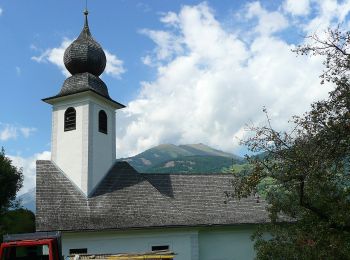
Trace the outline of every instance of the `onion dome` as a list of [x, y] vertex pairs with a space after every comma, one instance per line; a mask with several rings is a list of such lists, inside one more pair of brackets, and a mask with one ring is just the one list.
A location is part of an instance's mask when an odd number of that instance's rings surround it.
[[124, 105], [119, 103], [112, 99], [109, 95], [107, 86], [99, 77], [104, 71], [106, 64], [106, 56], [101, 46], [92, 37], [89, 29], [87, 16], [89, 11], [84, 11], [85, 19], [84, 27], [78, 38], [65, 50], [64, 57], [64, 63], [67, 69], [72, 75], [65, 80], [60, 91], [57, 95], [43, 99], [43, 101], [50, 104], [54, 104], [58, 100], [65, 97], [85, 92], [92, 92], [108, 100], [113, 103], [115, 108], [118, 109], [125, 107]]
[[88, 17], [88, 11], [86, 10], [84, 11], [85, 19], [85, 23], [82, 31], [77, 39], [65, 50], [64, 57], [64, 63], [68, 71], [73, 75], [80, 73], [88, 72], [98, 77], [102, 74], [105, 68], [106, 64], [106, 57], [104, 52], [100, 44], [95, 41], [92, 36], [89, 29], [87, 15]]

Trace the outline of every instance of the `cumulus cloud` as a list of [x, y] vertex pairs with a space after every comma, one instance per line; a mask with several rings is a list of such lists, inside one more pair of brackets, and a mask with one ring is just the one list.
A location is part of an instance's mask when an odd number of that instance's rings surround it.
[[115, 55], [106, 50], [105, 51], [107, 62], [106, 66], [105, 71], [106, 74], [117, 78], [120, 78], [120, 75], [124, 73], [125, 71], [125, 69], [123, 65], [123, 61], [121, 60]]
[[17, 128], [13, 126], [9, 125], [2, 125], [2, 129], [0, 131], [0, 140], [2, 141], [6, 141], [10, 139], [16, 139], [17, 137]]
[[34, 132], [36, 131], [36, 128], [30, 127], [24, 127], [10, 124], [0, 123], [0, 141], [7, 141], [11, 139], [16, 139], [19, 135], [24, 137], [27, 138]]
[[344, 24], [347, 30], [350, 28], [349, 24], [345, 23], [346, 22], [346, 18], [350, 10], [350, 1], [348, 0], [342, 1], [338, 3], [338, 1], [328, 0], [316, 0], [314, 4], [316, 15], [312, 19], [307, 21], [303, 27], [304, 31], [308, 34], [316, 33], [321, 33], [330, 26], [334, 26], [338, 24]]
[[[49, 48], [43, 51], [41, 51], [34, 45], [31, 46], [31, 50], [38, 51], [41, 53], [39, 55], [30, 57], [32, 60], [39, 63], [50, 63], [56, 65], [67, 78], [70, 74], [65, 67], [63, 61], [64, 52], [67, 48], [72, 42], [73, 40], [64, 37], [59, 47]], [[118, 78], [125, 72], [125, 68], [123, 66], [123, 61], [118, 58], [115, 54], [113, 54], [107, 50], [105, 50], [106, 57], [107, 61], [105, 72], [107, 75]]]
[[[44, 51], [42, 51], [40, 55], [36, 56], [32, 56], [31, 59], [39, 63], [50, 63], [56, 65], [66, 77], [70, 76], [70, 74], [65, 67], [63, 61], [63, 57], [65, 49], [72, 43], [72, 40], [68, 39], [69, 38], [64, 38], [59, 47], [51, 48], [47, 49]], [[32, 49], [37, 49], [36, 47], [32, 45]]]
[[304, 16], [309, 14], [310, 12], [310, 0], [286, 0], [283, 5], [284, 10], [293, 15], [298, 16]]
[[247, 9], [246, 18], [250, 19], [255, 18], [257, 18], [258, 22], [255, 28], [255, 31], [259, 33], [264, 35], [268, 35], [282, 30], [288, 27], [289, 23], [287, 19], [280, 13], [276, 11], [270, 12], [265, 9], [261, 6], [260, 2], [256, 1], [258, 2], [253, 2], [247, 5]]
[[142, 82], [139, 96], [117, 114], [117, 151], [118, 157], [130, 156], [160, 143], [171, 143], [180, 144], [201, 142], [231, 152], [239, 149], [236, 137], [244, 137], [246, 123], [260, 124], [266, 121], [262, 111], [263, 105], [267, 107], [272, 118], [274, 126], [280, 129], [285, 129], [291, 116], [308, 110], [311, 102], [326, 97], [329, 88], [320, 85], [319, 74], [323, 66], [319, 57], [296, 57], [290, 50], [295, 47], [273, 34], [290, 26], [287, 18], [277, 12], [264, 9], [258, 1], [247, 5], [247, 19], [258, 18], [251, 29], [257, 32], [249, 43], [240, 40], [240, 35], [225, 27], [215, 18], [213, 10], [205, 3], [194, 6], [183, 6], [179, 13], [168, 13], [160, 19], [166, 27], [162, 30], [146, 29], [142, 32], [155, 42], [155, 49], [143, 60], [156, 66], [157, 76], [154, 81]]
[[[145, 29], [144, 29], [140, 31], [140, 32], [145, 35], [152, 39], [156, 44], [156, 48], [153, 52], [155, 55], [156, 61], [162, 61], [167, 60], [173, 57], [173, 55], [176, 55], [182, 52], [182, 45], [179, 38], [172, 34], [172, 33], [165, 31], [160, 31]], [[152, 56], [148, 55], [143, 58], [144, 64], [149, 65], [151, 64], [150, 60]], [[167, 20], [163, 19], [165, 23], [171, 23], [172, 21]]]
[[19, 167], [17, 168], [22, 168], [23, 172], [24, 179], [23, 182], [23, 186], [17, 195], [20, 195], [25, 193], [35, 187], [36, 183], [36, 160], [50, 160], [51, 156], [51, 154], [49, 151], [45, 151], [40, 153], [35, 154], [32, 156], [28, 157], [14, 156], [10, 155], [8, 156], [12, 161], [14, 166]]

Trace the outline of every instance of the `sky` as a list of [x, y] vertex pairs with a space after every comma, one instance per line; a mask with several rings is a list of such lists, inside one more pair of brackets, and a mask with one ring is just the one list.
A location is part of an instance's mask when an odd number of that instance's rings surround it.
[[[316, 33], [322, 35], [325, 29], [341, 23], [344, 30], [349, 28], [350, 1], [322, 0], [239, 1], [225, 0], [216, 1], [144, 0], [88, 0], [90, 30], [93, 36], [104, 48], [107, 58], [107, 66], [102, 78], [107, 85], [111, 97], [128, 107], [117, 112], [117, 158], [131, 156], [162, 143], [184, 144], [203, 143], [221, 150], [243, 155], [247, 150], [238, 143], [247, 133], [247, 124], [262, 125], [266, 123], [266, 118], [262, 110], [265, 106], [272, 120], [273, 127], [283, 130], [291, 126], [288, 122], [292, 115], [300, 115], [309, 109], [312, 102], [325, 98], [333, 86], [321, 85], [319, 76], [323, 68], [321, 57], [298, 56], [290, 50], [307, 41], [306, 36]], [[16, 166], [24, 168], [24, 185], [19, 194], [29, 190], [35, 186], [35, 160], [40, 159], [50, 159], [51, 117], [51, 107], [40, 100], [57, 94], [68, 74], [62, 60], [64, 51], [82, 30], [85, 0], [25, 0], [0, 0], [0, 102], [0, 144]]]

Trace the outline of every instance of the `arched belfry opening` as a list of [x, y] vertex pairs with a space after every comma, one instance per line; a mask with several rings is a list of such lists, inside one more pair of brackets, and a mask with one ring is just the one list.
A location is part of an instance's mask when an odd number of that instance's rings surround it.
[[71, 107], [70, 107], [65, 111], [64, 116], [64, 131], [68, 131], [75, 130], [76, 128], [76, 112], [75, 108]]
[[99, 132], [106, 134], [109, 132], [107, 132], [108, 126], [108, 120], [106, 112], [104, 110], [100, 110], [99, 113]]

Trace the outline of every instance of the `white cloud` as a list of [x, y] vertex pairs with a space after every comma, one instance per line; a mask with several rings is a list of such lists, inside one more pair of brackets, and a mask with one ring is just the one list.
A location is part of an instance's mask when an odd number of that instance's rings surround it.
[[21, 126], [20, 130], [22, 134], [25, 138], [28, 138], [32, 133], [36, 131], [36, 128], [22, 127]]
[[0, 16], [3, 14], [3, 10], [4, 9], [0, 8]]
[[[314, 5], [314, 9], [316, 9], [316, 15], [303, 26], [304, 31], [309, 34], [317, 33], [321, 33], [329, 27], [344, 23], [347, 16], [350, 10], [350, 0], [346, 0], [339, 3], [333, 0], [315, 0]], [[344, 29], [350, 29], [349, 25]]]
[[123, 66], [123, 61], [121, 60], [115, 55], [106, 50], [105, 51], [107, 62], [106, 66], [105, 71], [106, 74], [117, 78], [120, 78], [120, 75], [124, 73], [125, 71], [124, 67]]
[[[68, 77], [70, 74], [65, 67], [63, 61], [64, 51], [72, 42], [73, 41], [67, 38], [64, 38], [59, 47], [48, 49], [47, 49], [37, 56], [32, 56], [31, 59], [39, 63], [51, 63], [59, 67], [59, 68], [64, 75]], [[38, 49], [33, 45], [30, 47], [35, 50]]]
[[171, 58], [175, 55], [179, 54], [183, 51], [180, 39], [171, 33], [166, 31], [158, 31], [146, 29], [144, 29], [140, 31], [142, 34], [146, 35], [155, 42], [157, 46], [153, 53], [156, 55], [155, 60], [150, 60], [151, 56], [147, 55], [141, 59], [144, 61], [142, 62], [147, 65], [152, 64], [156, 61], [166, 61]]
[[[70, 74], [65, 67], [63, 60], [64, 53], [67, 48], [72, 42], [73, 40], [64, 37], [59, 47], [49, 48], [44, 51], [41, 51], [41, 54], [37, 56], [32, 56], [31, 59], [39, 63], [50, 63], [56, 65], [67, 78]], [[105, 71], [107, 75], [109, 75], [118, 78], [125, 72], [123, 65], [123, 61], [121, 60], [115, 55], [106, 50], [105, 51], [107, 62]], [[35, 51], [40, 51], [35, 45], [31, 45], [31, 49]]]
[[0, 123], [0, 141], [7, 141], [11, 139], [16, 139], [20, 133], [23, 137], [27, 138], [34, 132], [36, 131], [36, 128], [30, 127], [24, 127], [15, 125]]
[[304, 16], [309, 14], [310, 12], [310, 0], [286, 0], [283, 5], [284, 10], [293, 15], [298, 16]]
[[[230, 30], [226, 30], [215, 18], [212, 10], [205, 4], [194, 6], [184, 6], [179, 13], [163, 21], [171, 21], [172, 27], [167, 30], [146, 30], [147, 34], [155, 43], [155, 49], [145, 60], [147, 64], [152, 60], [157, 70], [157, 77], [154, 81], [142, 82], [142, 88], [137, 98], [129, 103], [127, 107], [117, 113], [117, 153], [119, 158], [135, 154], [160, 143], [171, 143], [180, 144], [201, 142], [228, 151], [239, 150], [235, 137], [243, 137], [246, 123], [252, 122], [258, 124], [266, 121], [261, 107], [266, 106], [270, 112], [274, 125], [278, 128], [287, 128], [287, 121], [291, 115], [300, 114], [309, 109], [310, 102], [327, 96], [328, 88], [319, 84], [320, 80], [318, 76], [322, 68], [320, 57], [297, 57], [290, 51], [294, 46], [270, 34], [287, 27], [288, 23], [283, 16], [277, 16], [275, 12], [269, 12], [261, 7], [259, 3], [248, 4], [251, 17], [257, 16], [259, 21], [254, 29], [258, 32], [249, 43], [241, 41], [240, 36]], [[156, 37], [158, 31], [163, 37], [166, 33], [173, 34], [164, 41]], [[171, 55], [159, 55], [163, 50], [170, 50]], [[182, 51], [178, 52], [172, 47], [178, 43]], [[282, 20], [282, 25], [273, 25], [278, 20]], [[268, 23], [263, 25], [263, 20]]]
[[17, 137], [17, 128], [11, 125], [5, 124], [7, 125], [3, 125], [2, 123], [2, 129], [0, 131], [0, 140], [2, 141], [6, 141], [10, 139], [16, 139]]
[[179, 18], [176, 13], [172, 12], [169, 12], [165, 14], [161, 17], [160, 21], [164, 23], [165, 24], [176, 26], [179, 22]]
[[8, 157], [12, 160], [14, 166], [19, 167], [17, 168], [22, 168], [24, 177], [22, 189], [19, 191], [18, 195], [24, 194], [36, 186], [36, 161], [39, 160], [50, 160], [52, 154], [48, 151], [43, 151], [45, 152], [34, 154], [35, 155], [29, 157], [13, 156], [9, 155]]
[[247, 9], [246, 18], [250, 19], [254, 18], [258, 18], [258, 23], [256, 27], [255, 26], [255, 31], [263, 35], [269, 35], [285, 29], [289, 24], [288, 20], [280, 13], [276, 11], [270, 12], [266, 10], [261, 6], [260, 2], [256, 1], [251, 3], [247, 5]]

